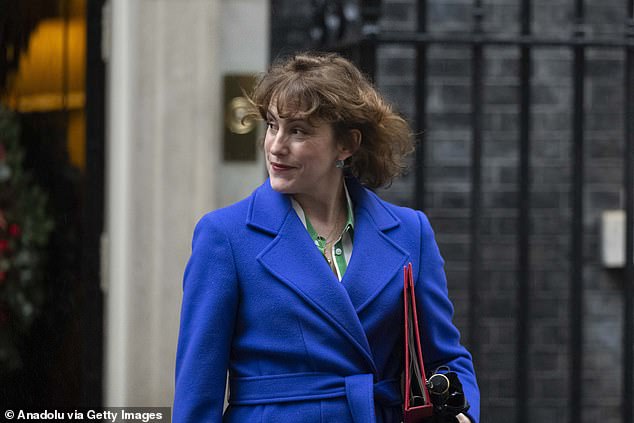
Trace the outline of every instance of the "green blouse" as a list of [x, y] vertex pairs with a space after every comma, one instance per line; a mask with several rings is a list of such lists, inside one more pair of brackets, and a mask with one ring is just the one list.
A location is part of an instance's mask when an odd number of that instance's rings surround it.
[[[352, 253], [354, 225], [354, 216], [352, 203], [347, 188], [344, 183], [347, 205], [347, 220], [342, 232], [336, 241], [331, 245], [330, 256], [334, 258], [334, 263], [328, 263], [340, 281], [343, 278]], [[292, 204], [295, 211], [307, 230], [316, 247], [318, 247], [324, 258], [328, 261], [325, 250], [326, 246], [326, 239], [318, 234], [317, 234], [308, 217], [298, 202], [292, 199]]]

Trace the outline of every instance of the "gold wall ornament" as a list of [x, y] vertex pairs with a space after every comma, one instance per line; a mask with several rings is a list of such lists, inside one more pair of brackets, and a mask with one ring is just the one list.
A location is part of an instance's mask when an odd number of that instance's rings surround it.
[[255, 74], [228, 74], [224, 76], [224, 91], [223, 100], [224, 120], [223, 157], [224, 161], [256, 161], [257, 151], [257, 146], [258, 126], [256, 120], [252, 118], [245, 118], [251, 106], [244, 94], [250, 92], [254, 87], [256, 80]]
[[255, 129], [256, 125], [253, 118], [245, 118], [249, 110], [250, 106], [248, 101], [245, 97], [241, 96], [239, 97], [235, 97], [230, 100], [225, 111], [225, 122], [227, 126], [232, 133], [241, 135], [243, 134], [247, 134]]

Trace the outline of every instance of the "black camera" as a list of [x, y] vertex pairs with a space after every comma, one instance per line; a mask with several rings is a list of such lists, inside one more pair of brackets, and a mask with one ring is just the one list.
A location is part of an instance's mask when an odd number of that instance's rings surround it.
[[433, 417], [429, 423], [451, 423], [456, 422], [456, 415], [466, 412], [469, 408], [469, 404], [464, 394], [462, 384], [459, 379], [457, 374], [446, 367], [442, 367], [437, 369], [427, 381], [427, 386], [434, 409]]

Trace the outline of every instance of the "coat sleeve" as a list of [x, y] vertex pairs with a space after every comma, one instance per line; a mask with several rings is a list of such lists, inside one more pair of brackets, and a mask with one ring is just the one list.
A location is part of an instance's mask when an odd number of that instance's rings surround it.
[[415, 288], [419, 315], [419, 323], [421, 330], [421, 342], [423, 346], [423, 355], [428, 372], [433, 370], [440, 366], [445, 365], [457, 373], [462, 383], [465, 394], [470, 406], [468, 414], [474, 423], [479, 422], [480, 396], [471, 355], [460, 343], [460, 333], [453, 323], [453, 306], [448, 295], [446, 276], [444, 270], [444, 261], [441, 256], [430, 224], [425, 215], [418, 212], [422, 231], [421, 250], [419, 271]]
[[180, 329], [177, 349], [176, 366], [175, 394], [173, 408], [173, 422], [178, 423], [203, 422], [221, 422], [225, 395], [226, 377], [238, 300], [237, 276], [230, 243], [222, 229], [222, 223], [212, 213], [205, 216], [196, 226], [192, 244], [192, 253], [184, 273]]

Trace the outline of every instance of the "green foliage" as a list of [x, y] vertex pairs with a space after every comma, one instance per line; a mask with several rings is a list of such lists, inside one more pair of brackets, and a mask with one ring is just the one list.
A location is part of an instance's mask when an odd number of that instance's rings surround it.
[[40, 313], [46, 297], [46, 276], [45, 269], [47, 257], [46, 249], [54, 223], [47, 210], [48, 199], [46, 193], [34, 183], [32, 175], [24, 168], [24, 152], [19, 143], [19, 125], [15, 114], [0, 107], [0, 373], [18, 369], [23, 365], [20, 358], [20, 343], [28, 333], [34, 321]]

